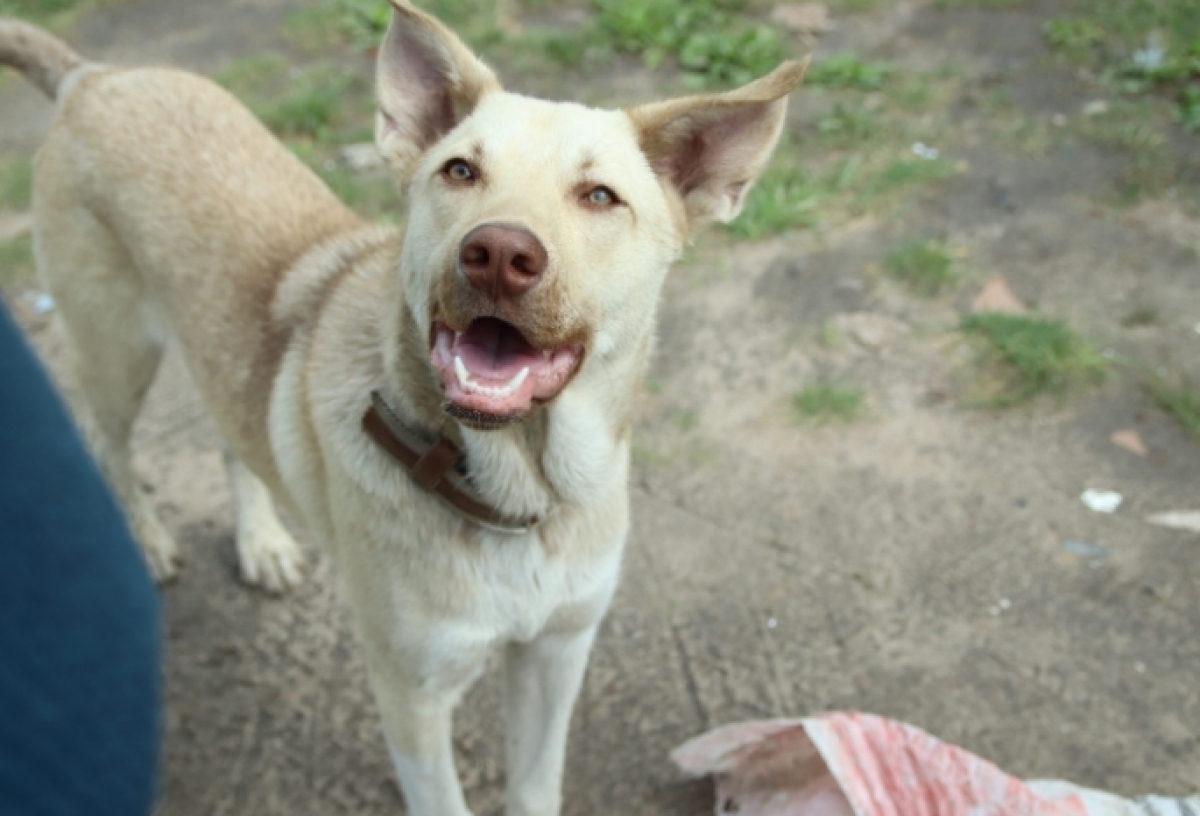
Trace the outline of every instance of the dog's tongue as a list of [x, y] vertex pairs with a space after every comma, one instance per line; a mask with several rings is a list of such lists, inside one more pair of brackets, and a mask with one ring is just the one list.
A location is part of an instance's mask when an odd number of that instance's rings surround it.
[[534, 399], [549, 399], [559, 392], [578, 363], [580, 352], [575, 346], [546, 351], [537, 349], [512, 325], [494, 318], [480, 318], [472, 322], [466, 331], [459, 333], [440, 323], [435, 326], [435, 341], [430, 359], [444, 386], [446, 398], [458, 408], [495, 417], [507, 417], [528, 412]]

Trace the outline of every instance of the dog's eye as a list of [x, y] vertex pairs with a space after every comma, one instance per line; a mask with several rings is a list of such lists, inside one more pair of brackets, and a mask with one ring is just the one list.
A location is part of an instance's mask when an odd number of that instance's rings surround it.
[[464, 159], [452, 159], [444, 165], [442, 171], [449, 179], [459, 182], [469, 182], [475, 180], [475, 173], [469, 164]]
[[606, 208], [619, 203], [619, 200], [614, 192], [610, 188], [603, 186], [597, 186], [588, 191], [584, 197], [586, 203], [594, 207], [601, 208]]

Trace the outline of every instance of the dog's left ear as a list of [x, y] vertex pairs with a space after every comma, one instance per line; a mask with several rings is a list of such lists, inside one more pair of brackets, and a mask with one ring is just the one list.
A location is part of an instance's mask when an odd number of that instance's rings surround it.
[[378, 114], [376, 125], [376, 141], [381, 153], [405, 178], [423, 152], [471, 113], [484, 95], [500, 90], [500, 84], [493, 72], [477, 58], [461, 40], [435, 18], [417, 9], [407, 0], [390, 0], [393, 10], [392, 20], [378, 54], [377, 77]]
[[807, 59], [802, 62], [787, 61], [770, 74], [731, 92], [683, 98], [640, 106], [627, 111], [637, 131], [640, 144], [656, 173], [671, 184], [681, 196], [692, 231], [712, 221], [729, 222], [740, 213], [747, 193], [766, 164], [779, 139], [785, 119], [788, 94], [800, 83], [809, 63]]

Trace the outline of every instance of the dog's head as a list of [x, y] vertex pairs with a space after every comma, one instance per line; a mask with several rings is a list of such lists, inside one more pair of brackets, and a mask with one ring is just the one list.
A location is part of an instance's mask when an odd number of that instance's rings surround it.
[[695, 230], [707, 222], [732, 220], [777, 142], [784, 121], [786, 97], [802, 78], [804, 66], [793, 62], [734, 92], [674, 100], [616, 112], [504, 93], [493, 73], [448, 29], [404, 0], [393, 0], [394, 16], [379, 54], [377, 143], [408, 189], [410, 209], [400, 272], [404, 298], [429, 346], [431, 365], [444, 390], [446, 411], [476, 429], [496, 428], [525, 417], [538, 405], [554, 399], [574, 379], [633, 358], [646, 346], [663, 277]]

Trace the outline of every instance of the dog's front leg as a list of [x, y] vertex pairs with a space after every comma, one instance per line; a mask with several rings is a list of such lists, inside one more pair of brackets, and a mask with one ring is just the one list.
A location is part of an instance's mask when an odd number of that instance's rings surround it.
[[508, 646], [505, 660], [507, 753], [507, 816], [558, 816], [561, 802], [561, 786], [568, 730], [572, 710], [580, 689], [596, 630], [594, 625], [579, 632], [544, 634], [529, 643], [515, 643]]
[[411, 685], [404, 678], [373, 671], [373, 683], [382, 716], [383, 727], [394, 767], [401, 785], [409, 816], [472, 816], [466, 804], [454, 764], [452, 744], [452, 712], [461, 695], [463, 689], [434, 689]]

